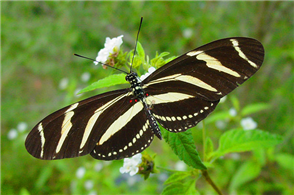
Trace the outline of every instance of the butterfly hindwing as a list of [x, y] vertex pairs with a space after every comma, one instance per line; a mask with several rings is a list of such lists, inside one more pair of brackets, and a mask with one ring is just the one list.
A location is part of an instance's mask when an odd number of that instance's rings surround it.
[[149, 121], [147, 119], [145, 112], [142, 108], [142, 103], [138, 101], [133, 108], [136, 113], [135, 109], [141, 110], [135, 115], [132, 113], [130, 113], [130, 120], [126, 123], [124, 123], [123, 127], [116, 133], [111, 136], [107, 141], [103, 142], [97, 143], [94, 149], [91, 153], [91, 156], [97, 159], [104, 160], [116, 160], [129, 157], [141, 152], [147, 148], [151, 143], [154, 137]]
[[[167, 94], [153, 95], [149, 95], [147, 99], [148, 99], [151, 106], [151, 110], [154, 116], [161, 126], [162, 126], [166, 129], [171, 132], [180, 132], [185, 131], [190, 128], [195, 126], [202, 120], [210, 113], [214, 110], [217, 105], [219, 101], [207, 101], [202, 99], [202, 98], [190, 96], [184, 96], [179, 93], [165, 93]], [[163, 102], [164, 98], [172, 100], [178, 100], [175, 102]], [[150, 103], [153, 102], [153, 104]]]

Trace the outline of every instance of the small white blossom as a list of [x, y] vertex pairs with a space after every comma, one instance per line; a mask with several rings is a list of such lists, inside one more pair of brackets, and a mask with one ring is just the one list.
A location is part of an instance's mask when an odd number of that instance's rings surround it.
[[232, 116], [236, 116], [237, 114], [237, 113], [236, 109], [232, 108], [229, 110], [229, 114]]
[[97, 192], [96, 191], [92, 191], [87, 195], [97, 195]]
[[186, 171], [187, 167], [185, 163], [182, 161], [178, 161], [175, 165], [175, 169], [179, 171]]
[[91, 190], [93, 188], [94, 184], [92, 180], [87, 180], [86, 182], [85, 180], [84, 186], [86, 190]]
[[217, 128], [222, 129], [226, 129], [224, 128], [228, 125], [227, 124], [226, 122], [222, 120], [220, 120], [216, 121], [216, 124], [215, 124]]
[[147, 70], [149, 71], [143, 75], [141, 75], [140, 80], [143, 81], [145, 79], [157, 69], [153, 67], [151, 67]]
[[89, 80], [91, 76], [89, 72], [84, 72], [81, 76], [81, 80], [84, 82], [90, 81]]
[[102, 162], [98, 162], [98, 164], [97, 162], [94, 168], [97, 172], [101, 170], [103, 167], [103, 166]]
[[235, 160], [239, 160], [241, 157], [239, 153], [232, 153], [231, 152], [230, 157]]
[[27, 123], [23, 122], [20, 122], [17, 126], [18, 131], [20, 132], [24, 132], [27, 128]]
[[125, 158], [124, 161], [123, 167], [120, 168], [120, 172], [123, 173], [128, 173], [129, 171], [130, 176], [132, 176], [136, 174], [139, 170], [138, 165], [140, 165], [142, 161], [142, 156], [139, 152], [139, 154], [137, 154], [131, 158]]
[[104, 63], [105, 63], [110, 55], [114, 53], [114, 51], [118, 51], [120, 47], [120, 46], [123, 42], [122, 39], [123, 35], [120, 35], [120, 36], [110, 39], [108, 36], [104, 45], [104, 46], [105, 47], [98, 52], [98, 56], [96, 57], [96, 61], [94, 61], [94, 63], [96, 66], [99, 62]]
[[86, 171], [87, 170], [83, 167], [79, 167], [77, 171], [76, 172], [76, 177], [78, 178], [82, 178], [84, 175]]
[[185, 38], [190, 38], [192, 36], [193, 32], [191, 28], [186, 28], [185, 30], [184, 28], [183, 35]]
[[170, 176], [166, 173], [160, 173], [158, 176], [158, 180], [162, 182], [162, 183], [167, 180], [167, 178]]
[[242, 126], [244, 130], [251, 130], [256, 128], [257, 127], [257, 123], [250, 117], [248, 117], [241, 120], [241, 126]]
[[68, 86], [69, 81], [68, 78], [64, 78], [60, 80], [62, 81], [59, 82], [59, 89], [63, 90], [67, 88]]
[[16, 129], [11, 129], [8, 133], [7, 137], [8, 137], [9, 140], [11, 140], [15, 139], [18, 135], [18, 133]]

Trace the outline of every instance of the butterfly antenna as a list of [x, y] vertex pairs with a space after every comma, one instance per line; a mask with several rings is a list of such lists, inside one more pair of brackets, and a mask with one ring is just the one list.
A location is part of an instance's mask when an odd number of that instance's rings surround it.
[[[101, 62], [98, 62], [99, 63], [110, 68], [120, 71], [127, 74], [129, 73], [125, 71], [117, 68]], [[87, 59], [95, 62], [96, 61], [97, 63], [97, 61], [91, 58], [86, 57], [78, 54], [74, 54], [75, 56]]]
[[130, 71], [131, 73], [132, 71], [132, 67], [134, 59], [134, 57], [136, 53], [137, 46], [138, 38], [140, 31], [143, 19], [143, 17], [141, 17], [141, 18], [138, 31], [137, 34], [135, 46], [133, 57], [131, 62]]

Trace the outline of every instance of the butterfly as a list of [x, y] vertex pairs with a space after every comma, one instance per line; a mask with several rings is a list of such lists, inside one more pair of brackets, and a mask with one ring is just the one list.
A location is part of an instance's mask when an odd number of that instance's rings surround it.
[[93, 158], [103, 160], [115, 160], [130, 157], [145, 150], [151, 143], [155, 137], [162, 139], [158, 123], [170, 132], [179, 133], [195, 126], [215, 109], [221, 98], [225, 96], [253, 75], [261, 67], [264, 57], [264, 49], [261, 43], [255, 39], [242, 37], [233, 37], [215, 41], [192, 50], [169, 62], [155, 71], [142, 81], [134, 71], [130, 71], [126, 76], [126, 80], [130, 83], [130, 88], [116, 90], [97, 95], [65, 107], [47, 116], [36, 125], [28, 135], [25, 142], [26, 149], [34, 157], [46, 160], [69, 158], [90, 154]]

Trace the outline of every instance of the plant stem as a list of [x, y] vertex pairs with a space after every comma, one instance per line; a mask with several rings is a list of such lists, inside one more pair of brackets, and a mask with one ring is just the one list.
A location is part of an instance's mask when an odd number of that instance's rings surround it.
[[202, 174], [205, 178], [205, 179], [213, 188], [219, 195], [222, 195], [222, 193], [214, 183], [209, 176], [207, 170], [201, 170]]
[[164, 171], [173, 172], [180, 172], [176, 170], [175, 170], [162, 167], [158, 166], [156, 166], [157, 169], [166, 170]]
[[203, 162], [207, 161], [206, 160], [206, 143], [205, 145], [206, 139], [206, 132], [204, 119], [202, 122], [203, 126], [202, 130], [202, 134], [203, 148]]

